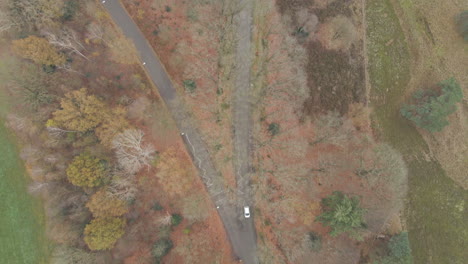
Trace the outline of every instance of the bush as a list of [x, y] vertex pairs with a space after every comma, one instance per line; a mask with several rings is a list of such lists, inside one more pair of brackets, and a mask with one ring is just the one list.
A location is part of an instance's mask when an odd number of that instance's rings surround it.
[[415, 123], [415, 125], [431, 132], [439, 132], [446, 126], [449, 124], [447, 118], [451, 114], [456, 111], [456, 104], [462, 100], [463, 94], [459, 84], [454, 78], [450, 78], [439, 83], [436, 89], [432, 89], [424, 91], [418, 91], [413, 94], [413, 104], [405, 105], [401, 108], [400, 113], [406, 118]]
[[342, 233], [347, 233], [353, 237], [360, 239], [357, 230], [364, 227], [363, 215], [365, 210], [360, 207], [360, 203], [358, 197], [348, 197], [340, 192], [336, 191], [331, 195], [323, 199], [322, 200], [322, 205], [325, 209], [323, 213], [316, 218], [316, 221], [323, 223], [323, 224], [332, 227], [331, 236], [336, 236]]
[[103, 218], [96, 218], [91, 221], [85, 228], [84, 233], [84, 240], [85, 242], [91, 250], [104, 250], [113, 248], [116, 242], [124, 233], [125, 224], [125, 220], [121, 218], [113, 217], [107, 217]]
[[280, 131], [280, 125], [276, 123], [271, 123], [270, 125], [269, 123], [268, 129], [269, 133], [273, 136], [277, 135]]
[[183, 83], [185, 89], [190, 92], [194, 92], [197, 87], [196, 82], [194, 80], [190, 80], [191, 79], [187, 80], [184, 80]]
[[391, 238], [389, 242], [388, 246], [390, 250], [390, 255], [397, 258], [401, 258], [409, 256], [411, 256], [411, 249], [409, 243], [408, 233], [407, 232], [403, 232], [401, 233], [396, 235]]
[[165, 239], [161, 239], [157, 240], [153, 246], [152, 251], [152, 255], [156, 260], [158, 264], [164, 256], [168, 254], [171, 249], [172, 249], [173, 245], [172, 241], [169, 239], [163, 238]]
[[63, 11], [62, 20], [67, 21], [68, 21], [72, 20], [76, 13], [79, 8], [79, 2], [76, 0], [68, 0], [70, 1], [66, 1], [63, 7], [62, 13]]
[[76, 156], [68, 167], [66, 171], [69, 180], [73, 185], [81, 187], [95, 187], [103, 184], [107, 174], [106, 162], [105, 161], [84, 153]]
[[318, 234], [314, 232], [309, 232], [308, 237], [310, 248], [311, 250], [316, 252], [320, 250], [322, 246], [322, 237]]
[[152, 207], [152, 210], [156, 211], [160, 211], [164, 209], [159, 203], [160, 202], [155, 202]]
[[468, 10], [466, 10], [462, 12], [456, 17], [456, 22], [457, 30], [464, 40], [468, 42]]
[[396, 235], [391, 238], [388, 244], [389, 254], [375, 264], [412, 264], [413, 262], [411, 254], [411, 249], [409, 243], [408, 234], [407, 232], [403, 232]]
[[172, 226], [176, 226], [178, 225], [182, 222], [183, 218], [180, 214], [172, 214], [171, 219], [171, 224]]

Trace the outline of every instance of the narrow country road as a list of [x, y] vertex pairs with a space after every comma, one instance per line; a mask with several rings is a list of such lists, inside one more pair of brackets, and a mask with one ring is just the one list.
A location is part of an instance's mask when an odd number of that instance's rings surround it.
[[[256, 258], [256, 242], [254, 225], [252, 218], [246, 220], [243, 216], [242, 205], [237, 201], [232, 201], [228, 198], [223, 178], [215, 169], [206, 146], [196, 128], [197, 127], [187, 111], [183, 102], [178, 96], [170, 79], [159, 59], [135, 23], [118, 0], [101, 1], [104, 7], [108, 11], [116, 25], [121, 28], [126, 37], [133, 41], [138, 52], [144, 68], [150, 78], [156, 86], [162, 98], [165, 102], [181, 133], [181, 135], [190, 153], [202, 179], [211, 197], [213, 202], [218, 207], [218, 212], [222, 220], [233, 249], [235, 256], [247, 264], [255, 264], [258, 262]], [[247, 66], [249, 70], [251, 66]]]

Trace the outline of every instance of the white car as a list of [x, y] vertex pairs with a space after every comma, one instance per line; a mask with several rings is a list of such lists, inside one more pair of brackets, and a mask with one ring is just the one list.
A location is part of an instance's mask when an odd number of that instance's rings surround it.
[[244, 206], [244, 217], [246, 218], [250, 218], [250, 210], [249, 206]]

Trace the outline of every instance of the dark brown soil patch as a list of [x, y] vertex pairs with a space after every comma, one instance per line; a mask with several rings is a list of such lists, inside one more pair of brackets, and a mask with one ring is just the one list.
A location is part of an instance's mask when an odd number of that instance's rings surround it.
[[[362, 42], [358, 42], [357, 45], [352, 45], [350, 49], [345, 52], [333, 50], [328, 50], [321, 45], [318, 41], [307, 40], [301, 39], [301, 36], [297, 36], [299, 41], [307, 50], [308, 62], [306, 71], [308, 76], [308, 85], [310, 92], [310, 97], [306, 100], [303, 110], [306, 115], [312, 115], [332, 111], [336, 111], [344, 115], [348, 110], [349, 105], [358, 102], [364, 102], [365, 98], [365, 79], [362, 52]], [[350, 17], [353, 13], [350, 6], [351, 1], [344, 0], [340, 0], [332, 2], [325, 8], [321, 9], [314, 7], [314, 0], [277, 0], [276, 3], [281, 14], [290, 16], [292, 18], [291, 33], [301, 26], [297, 24], [297, 11], [301, 9], [308, 8], [319, 17], [319, 23], [322, 23], [328, 19], [339, 15]]]
[[306, 45], [308, 53], [309, 61], [307, 65], [308, 83], [310, 91], [310, 96], [306, 101], [304, 105], [304, 112], [309, 115], [316, 113], [331, 111], [337, 111], [342, 114], [346, 113], [350, 104], [357, 102], [363, 102], [365, 96], [364, 73], [362, 58], [358, 49], [353, 45], [348, 54], [340, 51], [326, 50], [319, 42], [310, 42]]

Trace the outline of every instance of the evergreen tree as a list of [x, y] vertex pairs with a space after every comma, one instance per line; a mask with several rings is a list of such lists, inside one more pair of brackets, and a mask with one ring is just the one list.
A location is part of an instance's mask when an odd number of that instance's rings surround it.
[[365, 210], [360, 207], [360, 203], [358, 197], [348, 197], [341, 192], [336, 191], [331, 195], [323, 199], [322, 200], [322, 204], [325, 209], [323, 213], [316, 218], [316, 221], [323, 223], [323, 224], [332, 228], [331, 235], [336, 236], [342, 233], [347, 233], [353, 237], [360, 239], [357, 231], [364, 226], [363, 215]]
[[417, 126], [427, 130], [430, 132], [440, 132], [448, 123], [447, 116], [456, 111], [456, 104], [462, 100], [463, 96], [460, 86], [456, 80], [452, 77], [439, 83], [436, 89], [432, 89], [423, 91], [418, 91], [413, 94], [413, 104], [406, 104], [401, 108], [400, 113], [406, 118], [414, 122]]

